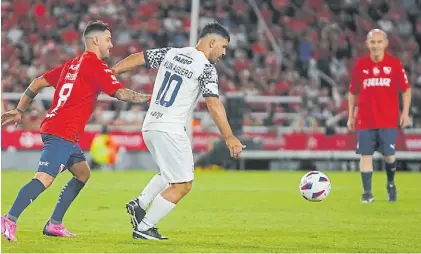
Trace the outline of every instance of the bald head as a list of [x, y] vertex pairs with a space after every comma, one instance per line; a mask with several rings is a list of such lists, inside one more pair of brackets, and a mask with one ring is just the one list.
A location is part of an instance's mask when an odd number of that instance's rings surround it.
[[387, 35], [383, 30], [379, 29], [373, 29], [367, 34], [366, 45], [370, 52], [370, 56], [373, 61], [381, 61], [383, 58], [385, 50], [388, 45]]
[[367, 35], [367, 40], [375, 34], [379, 34], [379, 35], [383, 36], [384, 39], [387, 40], [387, 35], [383, 30], [379, 29], [372, 29]]

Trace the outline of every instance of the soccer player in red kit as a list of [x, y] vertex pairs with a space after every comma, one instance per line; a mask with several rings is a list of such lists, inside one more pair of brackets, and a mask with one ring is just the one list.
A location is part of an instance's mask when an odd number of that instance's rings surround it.
[[27, 206], [31, 203], [47, 188], [52, 184], [56, 176], [66, 168], [72, 173], [73, 177], [64, 187], [60, 194], [59, 198], [53, 213], [43, 229], [43, 234], [51, 236], [69, 237], [76, 236], [66, 230], [62, 222], [65, 212], [88, 180], [90, 175], [90, 169], [83, 153], [78, 144], [78, 139], [91, 115], [95, 105], [98, 95], [103, 92], [120, 100], [135, 103], [146, 103], [151, 96], [135, 92], [123, 87], [112, 73], [104, 59], [109, 58], [109, 52], [112, 47], [110, 30], [107, 24], [97, 21], [87, 25], [83, 34], [86, 50], [82, 55], [75, 58], [33, 80], [21, 98], [17, 108], [5, 113], [1, 117], [2, 126], [11, 123], [19, 123], [28, 105], [43, 87], [53, 86], [55, 91], [51, 107], [41, 125], [40, 131], [44, 145], [38, 167], [38, 171], [30, 182], [23, 186], [9, 212], [1, 218], [1, 231], [8, 241], [16, 241], [16, 221]]
[[[394, 178], [396, 168], [395, 147], [397, 132], [398, 127], [405, 128], [408, 124], [410, 102], [411, 100], [411, 91], [404, 68], [400, 60], [385, 52], [388, 42], [386, 33], [379, 29], [374, 29], [368, 33], [366, 43], [369, 50], [369, 55], [358, 59], [352, 72], [352, 77], [349, 92], [349, 109], [348, 128], [352, 131], [356, 130], [358, 138], [357, 153], [361, 155], [360, 164], [360, 168], [364, 192], [361, 199], [361, 203], [370, 203], [374, 201], [374, 197], [371, 191], [372, 174], [373, 170], [372, 156], [375, 151], [379, 151], [384, 156], [386, 167], [388, 200], [392, 202], [397, 201], [397, 193]], [[399, 117], [399, 92], [402, 92], [403, 108]]]

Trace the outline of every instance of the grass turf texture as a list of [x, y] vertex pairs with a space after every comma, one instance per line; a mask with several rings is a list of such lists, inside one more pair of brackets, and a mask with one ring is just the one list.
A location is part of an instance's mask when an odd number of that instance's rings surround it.
[[[170, 241], [145, 241], [132, 239], [130, 222], [124, 207], [127, 201], [138, 195], [152, 176], [152, 172], [134, 171], [130, 172], [93, 172], [91, 179], [70, 208], [65, 218], [65, 224], [68, 230], [77, 234], [77, 238], [69, 239], [45, 237], [41, 232], [46, 221], [52, 213], [59, 192], [70, 176], [68, 172], [61, 174], [51, 188], [41, 195], [22, 215], [18, 222], [17, 243], [10, 243], [2, 238], [2, 252], [383, 252], [421, 252], [421, 173], [397, 173], [398, 203], [386, 202], [385, 175], [382, 171], [373, 175], [373, 192], [377, 202], [373, 204], [360, 204], [361, 184], [360, 173], [326, 172], [332, 183], [332, 191], [328, 199], [320, 203], [312, 203], [303, 199], [298, 192], [299, 181], [304, 172], [232, 172], [198, 173], [191, 193], [166, 217], [158, 225], [161, 233], [169, 237]], [[1, 211], [4, 215], [10, 207], [22, 185], [29, 181], [34, 172], [2, 171], [2, 190]]]

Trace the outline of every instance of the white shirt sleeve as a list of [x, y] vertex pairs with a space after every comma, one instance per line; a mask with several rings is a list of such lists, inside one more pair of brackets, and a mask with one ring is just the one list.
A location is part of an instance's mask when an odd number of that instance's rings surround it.
[[173, 49], [170, 47], [166, 47], [168, 48], [163, 48], [146, 50], [144, 54], [145, 58], [145, 64], [146, 68], [153, 68], [157, 69], [163, 61], [165, 57], [165, 56], [170, 49]]
[[215, 67], [211, 64], [205, 64], [205, 67], [202, 73], [198, 78], [199, 86], [203, 97], [215, 97], [219, 98], [218, 83], [218, 75]]

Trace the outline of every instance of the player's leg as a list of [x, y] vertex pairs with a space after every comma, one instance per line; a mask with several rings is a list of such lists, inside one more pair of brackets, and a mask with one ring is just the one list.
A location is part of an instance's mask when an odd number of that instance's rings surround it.
[[361, 176], [364, 192], [362, 195], [361, 202], [364, 203], [370, 203], [374, 201], [374, 198], [371, 191], [373, 168], [373, 163], [372, 156], [375, 150], [376, 145], [376, 130], [361, 130], [357, 132], [358, 140], [357, 153], [361, 155], [360, 162], [360, 168]]
[[16, 228], [16, 221], [29, 204], [30, 204], [46, 189], [51, 185], [58, 173], [62, 170], [64, 165], [69, 157], [71, 152], [72, 143], [52, 135], [42, 135], [42, 137], [44, 144], [43, 150], [41, 154], [38, 171], [33, 179], [21, 188], [16, 199], [8, 213], [3, 217], [1, 219], [1, 227], [2, 233], [8, 240], [12, 241], [16, 240], [15, 234]]
[[67, 162], [66, 166], [72, 174], [73, 176], [69, 181], [63, 188], [59, 195], [59, 197], [52, 215], [50, 220], [48, 221], [43, 230], [43, 234], [50, 236], [70, 237], [74, 237], [76, 235], [68, 231], [67, 231], [62, 222], [65, 214], [68, 209], [74, 200], [85, 185], [88, 180], [90, 176], [90, 168], [83, 153], [77, 144], [74, 144], [74, 148], [72, 154]]
[[176, 205], [191, 189], [194, 176], [194, 165], [191, 145], [187, 134], [171, 134], [160, 132], [149, 131], [144, 133], [144, 138], [149, 150], [157, 163], [160, 169], [163, 178], [170, 183], [169, 187], [155, 197], [149, 209], [144, 218], [133, 233], [133, 238], [146, 239], [162, 240], [167, 238], [160, 235], [154, 226], [173, 209]]
[[159, 173], [152, 178], [139, 196], [138, 198], [140, 206], [144, 209], [146, 210], [146, 209], [155, 197], [165, 189], [169, 187], [169, 183], [164, 179], [160, 173]]
[[133, 237], [137, 239], [162, 240], [168, 239], [167, 237], [163, 236], [157, 231], [156, 224], [170, 212], [187, 193], [189, 193], [192, 187], [192, 181], [187, 182], [179, 183], [171, 183], [169, 187], [162, 192], [156, 196], [152, 203], [143, 220], [139, 224], [133, 233]]
[[145, 216], [147, 208], [153, 199], [162, 191], [169, 186], [168, 182], [163, 178], [161, 174], [157, 174], [151, 179], [139, 196], [139, 197], [129, 201], [126, 205], [127, 212], [131, 215], [131, 222], [134, 229], [135, 229]]
[[397, 191], [394, 179], [395, 176], [396, 166], [395, 147], [397, 135], [397, 129], [380, 129], [379, 132], [380, 148], [385, 160], [385, 164], [387, 177], [387, 184], [388, 200], [392, 202], [397, 201]]
[[137, 239], [165, 240], [168, 238], [160, 234], [155, 227], [156, 224], [170, 212], [187, 193], [191, 190], [192, 186], [192, 181], [188, 182], [178, 183], [173, 183], [166, 189], [155, 197], [150, 208], [149, 209], [144, 218], [139, 224], [133, 233], [133, 237]]
[[[130, 217], [131, 223], [134, 229], [136, 229], [137, 225], [142, 221], [146, 214], [146, 210], [149, 205], [154, 198], [162, 191], [169, 186], [168, 182], [164, 179], [160, 173], [152, 177], [152, 178], [144, 189], [141, 193], [138, 198], [133, 199], [126, 204], [126, 209]], [[149, 150], [153, 149], [153, 146], [148, 138], [145, 143]], [[152, 156], [154, 156], [154, 150], [152, 150]]]

